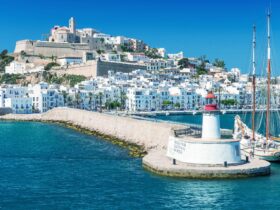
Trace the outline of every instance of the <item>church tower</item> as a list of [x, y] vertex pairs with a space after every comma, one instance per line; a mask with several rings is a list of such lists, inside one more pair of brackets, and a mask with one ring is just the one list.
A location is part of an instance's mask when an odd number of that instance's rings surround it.
[[72, 16], [69, 21], [69, 28], [71, 33], [75, 34], [76, 32], [76, 23], [74, 18]]

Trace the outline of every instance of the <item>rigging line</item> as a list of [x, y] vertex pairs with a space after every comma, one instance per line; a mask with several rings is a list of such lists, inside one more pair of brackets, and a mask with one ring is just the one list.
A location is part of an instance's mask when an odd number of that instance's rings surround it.
[[259, 131], [260, 131], [262, 124], [263, 120], [264, 112], [260, 112], [260, 120], [258, 120], [258, 126], [256, 126], [256, 130]]

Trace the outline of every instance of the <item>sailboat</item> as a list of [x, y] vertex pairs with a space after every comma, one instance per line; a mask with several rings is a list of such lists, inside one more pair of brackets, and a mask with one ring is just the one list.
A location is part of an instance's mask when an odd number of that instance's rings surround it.
[[256, 64], [255, 59], [256, 37], [256, 28], [254, 25], [253, 32], [253, 60], [252, 83], [253, 88], [252, 93], [252, 128], [250, 128], [241, 120], [240, 116], [235, 116], [234, 131], [233, 138], [240, 140], [241, 150], [242, 154], [251, 158], [255, 158], [262, 159], [269, 161], [280, 161], [280, 143], [279, 139], [270, 135], [270, 105], [271, 95], [270, 91], [271, 69], [271, 62], [270, 31], [270, 12], [267, 16], [268, 30], [268, 34], [267, 38], [268, 42], [267, 49], [267, 88], [266, 111], [266, 129], [265, 136], [255, 131], [255, 125], [256, 103]]

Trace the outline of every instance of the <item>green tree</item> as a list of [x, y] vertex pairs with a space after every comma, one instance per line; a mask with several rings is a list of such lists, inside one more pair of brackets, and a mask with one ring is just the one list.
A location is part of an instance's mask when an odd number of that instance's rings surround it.
[[177, 110], [178, 109], [181, 107], [180, 102], [179, 104], [178, 102], [174, 104], [174, 106]]
[[149, 50], [145, 51], [145, 55], [150, 58], [155, 59], [162, 58], [158, 53], [158, 49], [154, 48], [150, 48]]
[[62, 91], [63, 99], [64, 99], [64, 103], [66, 106], [67, 102], [67, 95], [68, 95], [66, 91]]
[[222, 60], [218, 60], [220, 59], [216, 58], [213, 63], [214, 66], [222, 68], [225, 68], [225, 62]]
[[168, 100], [164, 100], [162, 103], [162, 107], [165, 109], [172, 104], [172, 102]]
[[197, 76], [205, 74], [207, 74], [207, 70], [205, 68], [205, 63], [203, 62], [198, 66], [196, 68], [197, 74], [196, 72]]
[[93, 100], [93, 93], [91, 92], [89, 92], [89, 109], [92, 110], [93, 108], [92, 104]]
[[3, 50], [0, 54], [0, 72], [4, 72], [5, 71], [5, 67], [9, 65], [14, 59], [14, 57], [9, 55], [8, 54], [8, 50], [4, 49], [6, 50]]
[[1, 59], [5, 58], [8, 54], [8, 50], [6, 49], [5, 49], [1, 52], [0, 57]]
[[209, 63], [209, 60], [208, 60], [206, 55], [203, 55], [201, 56], [197, 59], [203, 63]]
[[51, 62], [47, 64], [44, 68], [44, 70], [48, 71], [52, 69], [52, 68], [56, 66], [61, 66], [59, 64], [54, 62]]
[[69, 85], [72, 87], [73, 87], [77, 84], [87, 79], [86, 78], [86, 77], [82, 75], [72, 75], [68, 74], [70, 75], [66, 75], [63, 77], [67, 82], [68, 80]]
[[120, 47], [123, 52], [134, 52], [132, 48], [131, 49], [130, 45], [125, 43], [126, 44], [122, 44]]
[[125, 92], [122, 91], [120, 96], [121, 106], [120, 106], [122, 110], [125, 110], [126, 101], [128, 97], [127, 96], [125, 93]]
[[1, 75], [0, 79], [0, 83], [3, 84], [17, 84], [19, 80], [25, 79], [25, 76], [18, 74], [5, 74]]
[[196, 76], [198, 77], [200, 75], [207, 74], [206, 65], [207, 62], [209, 62], [206, 57], [205, 55], [201, 56], [197, 59], [201, 62], [200, 63], [197, 67], [196, 65]]
[[225, 100], [221, 100], [221, 104], [227, 107], [237, 105], [238, 104], [236, 100], [232, 99], [223, 99]]
[[80, 92], [79, 90], [76, 94], [75, 92], [75, 102], [76, 108], [80, 108], [81, 100]]
[[188, 67], [189, 63], [189, 62], [188, 58], [181, 58], [183, 59], [179, 60], [178, 65], [179, 65], [181, 69], [186, 68]]
[[99, 111], [101, 114], [102, 110], [102, 103], [103, 93], [101, 92], [98, 93], [99, 103]]

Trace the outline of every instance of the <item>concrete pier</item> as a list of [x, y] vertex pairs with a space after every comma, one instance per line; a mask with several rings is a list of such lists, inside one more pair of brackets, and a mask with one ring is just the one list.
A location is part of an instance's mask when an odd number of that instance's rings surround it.
[[245, 164], [235, 165], [228, 166], [226, 167], [222, 165], [207, 165], [189, 164], [181, 162], [176, 160], [174, 165], [173, 159], [167, 157], [164, 150], [158, 151], [154, 150], [149, 152], [143, 159], [142, 164], [145, 169], [157, 174], [160, 175], [172, 177], [189, 178], [214, 179], [212, 178], [239, 178], [270, 175], [270, 163], [266, 161], [254, 159], [249, 161], [251, 162]]

